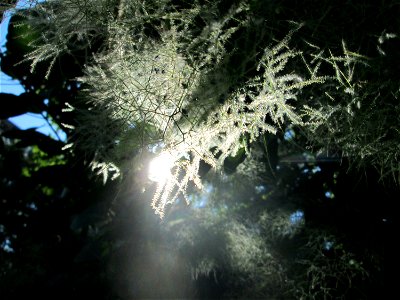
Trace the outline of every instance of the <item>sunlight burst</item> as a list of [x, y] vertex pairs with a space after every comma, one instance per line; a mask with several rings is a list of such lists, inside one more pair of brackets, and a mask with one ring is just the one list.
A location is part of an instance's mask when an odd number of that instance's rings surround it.
[[153, 181], [156, 182], [161, 183], [165, 182], [168, 178], [172, 176], [171, 171], [175, 161], [174, 157], [170, 153], [164, 152], [159, 155], [152, 160], [149, 165], [148, 178]]

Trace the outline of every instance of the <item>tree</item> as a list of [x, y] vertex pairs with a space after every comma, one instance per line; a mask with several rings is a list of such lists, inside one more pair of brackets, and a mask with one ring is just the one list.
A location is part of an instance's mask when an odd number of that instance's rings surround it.
[[[113, 189], [112, 185], [103, 186], [100, 182], [96, 182], [90, 174], [83, 156], [77, 152], [73, 154], [63, 151], [64, 141], [54, 139], [38, 132], [34, 128], [21, 130], [6, 119], [28, 112], [41, 113], [55, 130], [62, 127], [69, 136], [71, 132], [63, 123], [70, 123], [71, 114], [64, 114], [65, 102], [77, 100], [78, 87], [73, 78], [81, 74], [81, 65], [67, 55], [59, 58], [60, 65], [57, 72], [44, 79], [47, 69], [45, 64], [38, 65], [34, 73], [29, 72], [29, 64], [21, 62], [32, 49], [29, 45], [38, 36], [33, 34], [27, 25], [21, 23], [24, 18], [17, 14], [11, 18], [7, 39], [7, 51], [2, 56], [1, 65], [4, 72], [21, 82], [26, 92], [18, 96], [1, 93], [0, 186], [1, 201], [0, 206], [0, 275], [1, 279], [0, 292], [3, 299], [17, 299], [35, 295], [37, 296], [62, 298], [83, 297], [96, 288], [90, 295], [106, 295], [111, 292], [98, 287], [105, 285], [105, 279], [100, 275], [104, 266], [86, 252], [94, 242], [90, 233], [107, 219], [110, 207], [105, 208], [101, 206], [101, 190], [106, 189]], [[104, 244], [100, 245], [104, 252], [108, 245]]]
[[[398, 21], [396, 17], [397, 3], [371, 5], [367, 1], [334, 5], [326, 1], [310, 7], [299, 1], [267, 3], [260, 1], [90, 1], [47, 1], [20, 13], [19, 28], [25, 28], [34, 46], [25, 53], [24, 70], [15, 75], [23, 80], [28, 60], [32, 71], [42, 75], [34, 79], [49, 87], [58, 81], [49, 103], [56, 107], [53, 119], [71, 133], [65, 149], [88, 158], [92, 169], [103, 176], [104, 182], [122, 176], [124, 181], [135, 175], [137, 189], [143, 189], [155, 212], [164, 219], [166, 231], [159, 230], [185, 249], [198, 249], [220, 238], [218, 251], [203, 252], [184, 258], [191, 262], [195, 277], [213, 274], [226, 285], [219, 290], [209, 292], [222, 295], [297, 298], [365, 297], [364, 293], [379, 294], [383, 286], [379, 283], [370, 288], [362, 282], [367, 277], [387, 280], [378, 269], [384, 258], [382, 249], [369, 245], [366, 252], [354, 240], [364, 246], [370, 243], [361, 228], [351, 229], [356, 220], [363, 225], [379, 222], [366, 231], [384, 247], [391, 242], [378, 239], [380, 233], [391, 230], [380, 228], [398, 188], [390, 186], [398, 179], [398, 75], [395, 68]], [[378, 180], [372, 168], [378, 169], [386, 183], [387, 199], [378, 212], [373, 212], [371, 197], [365, 194], [365, 203], [350, 200], [358, 195], [344, 191], [345, 179], [351, 182], [358, 173], [343, 174], [346, 163], [362, 165], [369, 177]], [[206, 189], [212, 185], [217, 201], [210, 201], [203, 213], [192, 212], [175, 203], [184, 201], [191, 204], [205, 200], [196, 195], [195, 187]], [[16, 73], [10, 44], [3, 63]], [[158, 173], [147, 180], [148, 162], [154, 156]], [[367, 21], [377, 11], [381, 12], [374, 27]], [[381, 190], [380, 185], [367, 184], [361, 179], [363, 188]], [[204, 243], [199, 232], [212, 231]], [[40, 94], [40, 86], [35, 82], [29, 89]], [[58, 79], [60, 65], [67, 81]], [[324, 195], [333, 201], [329, 205], [319, 198]], [[349, 19], [359, 21], [350, 31]], [[69, 89], [76, 93], [73, 97], [64, 97]], [[179, 251], [167, 242], [168, 251]], [[138, 287], [131, 295], [142, 295]], [[369, 216], [358, 215], [358, 209]], [[266, 186], [273, 187], [268, 195]]]

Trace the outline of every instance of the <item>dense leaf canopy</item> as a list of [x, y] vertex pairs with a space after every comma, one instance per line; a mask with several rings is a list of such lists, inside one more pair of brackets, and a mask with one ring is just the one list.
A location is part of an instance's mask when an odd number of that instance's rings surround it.
[[[136, 0], [54, 0], [50, 1], [28, 1], [26, 7], [13, 11], [7, 35], [6, 52], [1, 54], [1, 71], [20, 81], [26, 92], [20, 95], [2, 94], [0, 116], [0, 294], [5, 300], [29, 297], [123, 299], [161, 298], [363, 299], [386, 298], [394, 287], [394, 240], [397, 217], [395, 206], [399, 198], [400, 154], [399, 50], [400, 4], [396, 1], [275, 1], [241, 0], [232, 1]], [[68, 138], [55, 140], [32, 129], [20, 130], [7, 119], [29, 112], [41, 114], [56, 133], [61, 128]]]

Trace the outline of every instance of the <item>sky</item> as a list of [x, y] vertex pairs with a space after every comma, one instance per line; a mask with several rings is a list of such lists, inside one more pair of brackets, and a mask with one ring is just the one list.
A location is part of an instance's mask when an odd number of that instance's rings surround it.
[[[50, 127], [41, 115], [39, 114], [28, 113], [8, 119], [13, 123], [21, 129], [37, 128], [37, 132], [38, 131], [44, 134], [52, 136], [54, 138], [56, 138], [53, 132]], [[24, 92], [24, 88], [20, 84], [18, 80], [14, 80], [3, 72], [0, 72], [0, 93], [9, 93], [19, 95]], [[2, 20], [0, 30], [0, 50], [3, 54], [6, 50], [5, 46], [7, 33], [8, 33], [8, 28], [10, 17], [10, 12], [6, 12]], [[29, 5], [27, 0], [20, 1], [17, 2], [17, 7], [25, 7]], [[61, 139], [64, 140], [66, 139], [66, 134], [60, 131], [58, 133]]]

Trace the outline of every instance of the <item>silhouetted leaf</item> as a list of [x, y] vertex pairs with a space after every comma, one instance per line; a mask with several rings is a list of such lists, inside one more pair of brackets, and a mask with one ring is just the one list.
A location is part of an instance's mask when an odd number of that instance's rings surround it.
[[21, 147], [25, 147], [35, 145], [37, 145], [41, 150], [49, 155], [56, 155], [61, 153], [62, 151], [61, 149], [64, 143], [55, 140], [50, 137], [43, 134], [39, 132], [35, 131], [35, 129], [28, 129], [26, 130], [10, 130], [3, 133], [2, 132], [2, 136], [12, 139], [18, 139], [17, 146]]
[[1, 93], [0, 112], [0, 119], [6, 119], [15, 116], [23, 114], [28, 112], [37, 113], [42, 112], [46, 108], [43, 102], [43, 98], [35, 94], [29, 93], [24, 93], [18, 96], [12, 94], [6, 93]]

